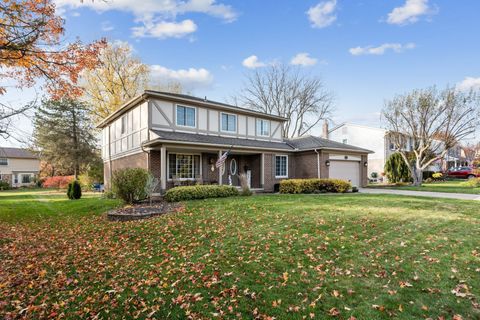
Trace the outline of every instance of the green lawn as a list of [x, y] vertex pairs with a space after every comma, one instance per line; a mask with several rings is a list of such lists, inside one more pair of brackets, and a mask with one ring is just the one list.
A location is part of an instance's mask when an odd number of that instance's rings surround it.
[[446, 181], [431, 183], [423, 183], [422, 186], [409, 186], [411, 185], [402, 186], [404, 185], [398, 186], [374, 184], [368, 186], [374, 188], [399, 189], [402, 190], [423, 191], [436, 192], [457, 193], [476, 194], [480, 194], [480, 187], [473, 188], [473, 187], [462, 186], [462, 183], [467, 180], [450, 180]]
[[476, 202], [381, 195], [269, 195], [188, 202], [184, 211], [147, 220], [123, 223], [107, 222], [100, 212], [118, 203], [92, 197], [75, 201], [64, 200], [56, 194], [26, 193], [23, 201], [21, 192], [0, 192], [0, 318], [28, 317], [33, 319], [51, 317], [106, 319], [110, 318], [203, 319], [219, 318], [300, 319], [349, 319], [419, 318], [480, 319], [479, 301], [480, 293], [480, 208]]

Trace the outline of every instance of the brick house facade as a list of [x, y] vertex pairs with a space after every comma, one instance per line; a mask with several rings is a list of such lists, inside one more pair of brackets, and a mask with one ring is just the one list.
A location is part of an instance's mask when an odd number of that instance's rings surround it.
[[[311, 136], [293, 139], [287, 139], [281, 136], [284, 118], [190, 96], [150, 91], [145, 93], [129, 102], [104, 120], [99, 126], [102, 130], [102, 153], [105, 165], [105, 182], [108, 189], [112, 172], [116, 170], [129, 167], [138, 167], [148, 169], [160, 182], [157, 192], [162, 192], [178, 184], [192, 184], [196, 183], [240, 185], [239, 174], [246, 174], [251, 188], [270, 192], [274, 191], [282, 179], [297, 178], [326, 178], [330, 177], [350, 180], [352, 184], [362, 186], [367, 183], [366, 166], [369, 151], [361, 148]], [[215, 164], [219, 157], [227, 152], [228, 156], [223, 165], [218, 169]]]

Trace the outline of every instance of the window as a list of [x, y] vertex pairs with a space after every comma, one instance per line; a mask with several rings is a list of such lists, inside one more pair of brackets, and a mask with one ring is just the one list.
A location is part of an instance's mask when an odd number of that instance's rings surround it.
[[278, 178], [287, 178], [288, 176], [288, 157], [285, 155], [275, 156], [275, 177]]
[[22, 175], [22, 183], [26, 184], [31, 182], [31, 176], [29, 175]]
[[256, 122], [257, 128], [256, 127], [257, 135], [262, 136], [269, 136], [270, 134], [270, 129], [269, 127], [270, 123], [268, 120], [258, 119], [257, 120], [257, 124]]
[[18, 182], [18, 176], [16, 173], [14, 176], [14, 183], [17, 184]]
[[186, 154], [169, 154], [168, 161], [169, 179], [173, 179], [174, 175], [178, 179], [194, 179], [201, 174], [200, 165], [200, 155]]
[[4, 166], [8, 165], [8, 159], [6, 158], [0, 158], [0, 165], [6, 165]]
[[128, 121], [127, 115], [126, 115], [121, 118], [121, 133], [122, 135], [126, 133], [127, 129], [127, 119]]
[[343, 144], [347, 144], [348, 142], [348, 140], [346, 139], [344, 139], [342, 140]]
[[222, 113], [221, 114], [221, 130], [223, 131], [230, 132], [234, 132], [238, 131], [236, 129], [237, 116], [232, 114]]
[[189, 107], [177, 105], [176, 114], [176, 124], [180, 126], [192, 127], [196, 127], [196, 109], [192, 107]]
[[395, 145], [392, 143], [390, 143], [390, 149], [391, 151], [395, 151]]

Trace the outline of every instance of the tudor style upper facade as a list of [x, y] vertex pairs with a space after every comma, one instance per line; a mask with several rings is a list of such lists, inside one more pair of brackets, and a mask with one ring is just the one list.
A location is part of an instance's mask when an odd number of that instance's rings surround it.
[[[146, 92], [128, 102], [98, 125], [102, 130], [102, 154], [105, 164], [105, 180], [108, 186], [111, 175], [115, 170], [126, 167], [142, 167], [151, 171], [160, 181], [160, 191], [167, 189], [179, 181], [239, 185], [238, 174], [245, 173], [248, 177], [251, 187], [271, 191], [281, 179], [300, 177], [329, 177], [329, 159], [340, 177], [346, 172], [353, 175], [351, 180], [357, 185], [363, 185], [367, 178], [362, 175], [367, 150], [314, 137], [294, 139], [289, 140], [282, 137], [282, 126], [286, 118], [186, 95], [151, 91]], [[222, 168], [216, 169], [214, 165], [220, 155], [231, 148], [228, 159]], [[296, 166], [306, 160], [308, 165]]]

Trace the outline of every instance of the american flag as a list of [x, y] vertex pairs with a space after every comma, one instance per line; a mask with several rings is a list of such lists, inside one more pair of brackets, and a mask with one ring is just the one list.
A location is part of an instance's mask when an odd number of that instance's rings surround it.
[[219, 168], [224, 165], [225, 162], [233, 146], [231, 146], [229, 150], [224, 153], [217, 161], [216, 164], [216, 168]]

